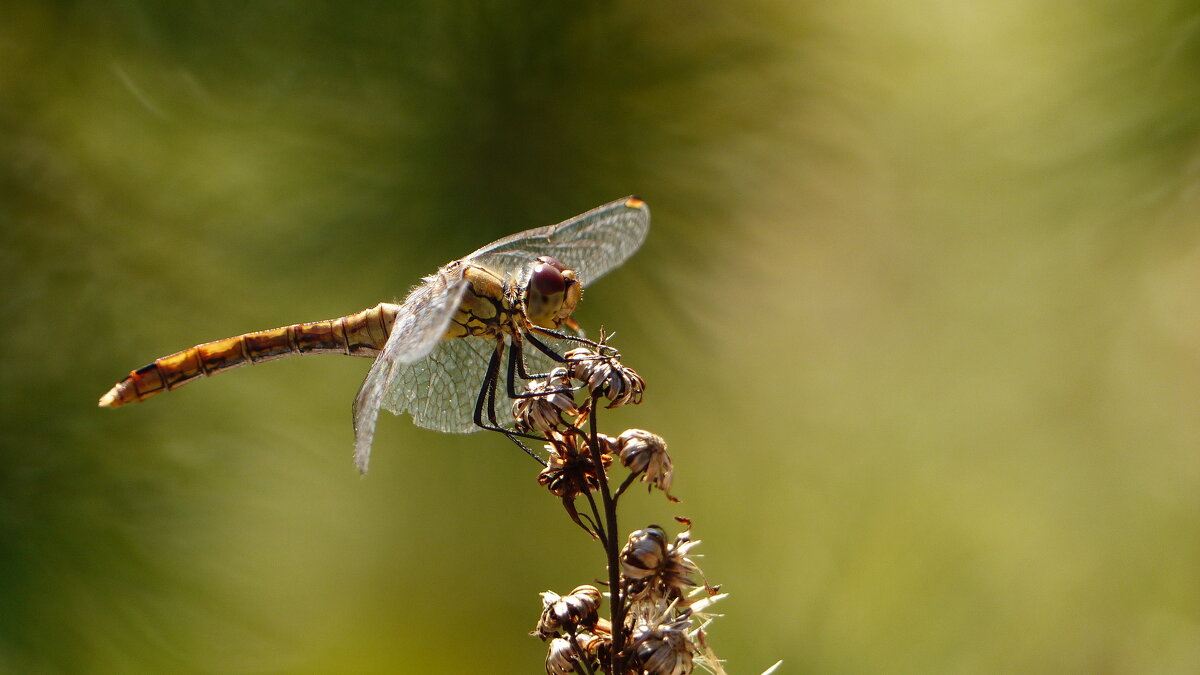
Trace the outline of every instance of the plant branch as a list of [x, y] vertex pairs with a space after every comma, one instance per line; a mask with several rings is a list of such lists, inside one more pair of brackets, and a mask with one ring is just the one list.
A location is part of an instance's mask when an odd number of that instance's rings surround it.
[[[586, 490], [584, 493], [590, 505], [594, 520], [593, 524], [594, 530], [602, 545], [607, 551], [608, 545], [608, 540], [606, 531], [602, 524], [604, 521], [601, 517], [595, 500], [590, 490]], [[603, 470], [599, 471], [602, 475]]]
[[614, 504], [626, 490], [634, 481], [638, 477], [644, 472], [631, 472], [622, 483], [614, 495]]
[[595, 675], [593, 670], [587, 658], [586, 654], [579, 643], [575, 633], [571, 632], [569, 635], [569, 640], [576, 653], [579, 656], [575, 663], [582, 665], [585, 672], [589, 675]]
[[602, 458], [598, 436], [596, 411], [593, 405], [589, 419], [588, 443], [597, 471], [606, 519], [606, 529], [609, 535], [604, 543], [609, 575], [612, 633], [611, 666], [614, 673], [618, 672], [617, 663], [624, 646], [624, 600], [620, 583], [620, 566], [616, 538], [618, 530], [616, 504], [609, 486]]

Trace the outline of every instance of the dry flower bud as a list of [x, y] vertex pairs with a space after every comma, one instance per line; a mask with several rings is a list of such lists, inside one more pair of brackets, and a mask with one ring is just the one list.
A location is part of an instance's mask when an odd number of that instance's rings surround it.
[[555, 368], [545, 380], [534, 380], [526, 383], [527, 393], [539, 395], [526, 398], [515, 399], [512, 406], [512, 413], [516, 421], [516, 430], [523, 432], [536, 431], [546, 434], [562, 425], [563, 421], [561, 415], [564, 413], [573, 414], [577, 412], [574, 398], [569, 390], [571, 385], [565, 368]]
[[606, 656], [611, 645], [611, 637], [608, 635], [601, 635], [582, 633], [576, 636], [576, 640], [587, 656], [592, 659]]
[[687, 555], [690, 550], [700, 543], [699, 540], [694, 541], [690, 540], [688, 531], [678, 534], [675, 541], [668, 549], [667, 562], [662, 572], [662, 583], [669, 589], [671, 597], [681, 597], [687, 593], [689, 589], [699, 586], [703, 576], [698, 566]]
[[[562, 433], [555, 431], [548, 434], [550, 444], [545, 446], [549, 452], [547, 465], [538, 476], [538, 482], [557, 496], [568, 499], [598, 488], [599, 484], [598, 472], [588, 447], [586, 437], [574, 432]], [[599, 470], [605, 470], [612, 460], [611, 455], [602, 454], [603, 467]]]
[[598, 610], [602, 600], [601, 592], [592, 585], [583, 585], [574, 589], [565, 597], [549, 591], [542, 593], [543, 611], [537, 626], [537, 634], [545, 638], [564, 632], [570, 634], [576, 633], [580, 627], [587, 628], [593, 627], [598, 619]]
[[694, 647], [686, 634], [690, 619], [685, 615], [672, 622], [654, 625], [639, 625], [632, 631], [632, 655], [644, 675], [687, 675], [692, 672]]
[[570, 370], [577, 364], [572, 362], [580, 362], [588, 360], [599, 360], [611, 357], [607, 355], [602, 355], [595, 350], [587, 347], [578, 347], [565, 352], [563, 356], [568, 364], [568, 369], [574, 377], [574, 373]]
[[687, 531], [678, 535], [672, 544], [667, 545], [665, 532], [659, 526], [652, 526], [631, 534], [621, 554], [622, 573], [626, 580], [627, 590], [631, 596], [641, 596], [649, 600], [661, 598], [683, 598], [689, 589], [701, 585], [697, 578], [702, 576], [700, 569], [687, 555], [690, 550], [701, 542], [689, 540]]
[[617, 438], [618, 454], [621, 463], [633, 472], [643, 472], [642, 480], [665, 492], [669, 492], [673, 477], [673, 465], [667, 451], [667, 445], [664, 439], [650, 432], [638, 429], [628, 429]]
[[592, 396], [609, 400], [608, 408], [629, 404], [640, 404], [645, 387], [645, 382], [634, 370], [623, 365], [616, 357], [601, 355], [587, 348], [579, 348], [568, 351], [564, 356], [567, 361], [567, 371], [570, 377], [585, 384]]
[[618, 438], [612, 437], [602, 433], [597, 433], [596, 435], [602, 455], [616, 455], [620, 449], [620, 444]]
[[545, 664], [547, 675], [564, 675], [575, 672], [576, 652], [572, 644], [565, 638], [555, 638], [549, 643]]
[[620, 555], [622, 566], [622, 574], [628, 579], [636, 580], [648, 578], [655, 575], [663, 565], [667, 554], [666, 533], [659, 527], [653, 525], [645, 529], [636, 531], [631, 534], [626, 545]]
[[[576, 665], [580, 659], [580, 650], [584, 660], [596, 671], [599, 660], [606, 659], [611, 647], [611, 638], [607, 636], [597, 635], [584, 632], [574, 635], [575, 646], [569, 638], [557, 637], [549, 643], [546, 661], [546, 672], [550, 675], [562, 675], [575, 672], [584, 672], [576, 669]], [[579, 649], [574, 648], [577, 644]]]

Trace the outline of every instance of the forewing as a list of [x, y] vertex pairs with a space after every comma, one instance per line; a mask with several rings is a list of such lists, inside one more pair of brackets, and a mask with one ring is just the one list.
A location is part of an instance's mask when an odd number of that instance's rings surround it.
[[528, 268], [531, 261], [538, 256], [547, 255], [556, 258], [569, 268], [575, 270], [585, 286], [624, 262], [641, 246], [648, 232], [650, 217], [648, 206], [637, 197], [627, 197], [602, 206], [558, 224], [536, 228], [505, 237], [478, 250], [467, 257], [497, 271], [512, 273], [515, 277]]
[[355, 432], [355, 463], [361, 473], [367, 473], [372, 442], [380, 406], [392, 387], [398, 371], [402, 366], [422, 360], [438, 346], [446, 332], [449, 322], [460, 303], [466, 285], [462, 278], [462, 269], [460, 263], [453, 263], [424, 279], [424, 283], [411, 291], [398, 313], [387, 343], [372, 365], [354, 403], [353, 412]]

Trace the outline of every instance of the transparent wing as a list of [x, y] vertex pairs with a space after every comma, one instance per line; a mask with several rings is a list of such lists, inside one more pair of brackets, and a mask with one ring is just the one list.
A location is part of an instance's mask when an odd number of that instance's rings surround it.
[[641, 246], [648, 232], [650, 217], [648, 206], [642, 200], [635, 197], [627, 197], [602, 206], [558, 224], [527, 230], [496, 241], [470, 254], [466, 259], [476, 261], [494, 270], [512, 274], [515, 278], [528, 268], [533, 259], [542, 255], [552, 256], [576, 271], [585, 286], [624, 262]]
[[[482, 430], [474, 422], [474, 409], [485, 378], [487, 365], [496, 344], [494, 340], [475, 338], [443, 339], [426, 358], [410, 363], [398, 364], [393, 382], [382, 402], [384, 408], [396, 414], [409, 413], [417, 426], [446, 433], [469, 433]], [[514, 421], [511, 413], [513, 400], [507, 396], [507, 347], [500, 363], [500, 377], [496, 400], [497, 420], [501, 426], [512, 427]], [[527, 344], [524, 348], [527, 371], [532, 374], [545, 374], [556, 365], [549, 357]], [[553, 339], [542, 337], [542, 341], [560, 354], [570, 348]], [[524, 391], [525, 382], [519, 379], [514, 383], [518, 391]]]
[[496, 344], [494, 340], [478, 338], [457, 338], [441, 340], [426, 358], [415, 362], [398, 364], [393, 382], [383, 400], [384, 408], [396, 414], [409, 413], [418, 426], [436, 431], [452, 433], [467, 433], [479, 430], [472, 420], [478, 394], [484, 380], [487, 365]]
[[398, 313], [387, 343], [371, 367], [354, 403], [353, 412], [355, 432], [355, 463], [362, 474], [367, 472], [371, 446], [379, 409], [401, 366], [419, 361], [428, 355], [441, 342], [456, 308], [460, 305], [465, 286], [462, 276], [462, 265], [456, 262], [441, 269], [435, 274], [424, 279], [424, 283], [411, 291]]

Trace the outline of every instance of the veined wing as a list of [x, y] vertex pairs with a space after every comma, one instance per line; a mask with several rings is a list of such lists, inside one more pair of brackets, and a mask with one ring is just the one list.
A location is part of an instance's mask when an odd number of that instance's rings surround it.
[[[469, 433], [482, 430], [474, 422], [474, 411], [489, 361], [497, 343], [492, 339], [469, 338], [441, 340], [426, 357], [414, 362], [397, 364], [393, 381], [382, 401], [384, 408], [396, 414], [409, 413], [418, 426], [437, 431], [451, 433]], [[496, 398], [497, 420], [500, 426], [511, 427], [514, 422], [511, 411], [513, 400], [507, 396], [507, 346], [501, 362]], [[546, 374], [555, 364], [551, 359], [526, 343], [524, 350], [526, 367], [533, 374]], [[541, 340], [560, 353], [570, 348], [552, 338], [541, 336]], [[524, 382], [519, 380], [515, 384], [519, 392], [524, 390]]]
[[480, 430], [473, 422], [473, 415], [479, 391], [483, 384], [487, 365], [496, 344], [495, 340], [472, 337], [441, 340], [427, 356], [419, 361], [397, 364], [393, 381], [383, 400], [383, 407], [395, 414], [409, 413], [417, 426], [437, 431], [451, 433], [468, 433]]
[[648, 206], [639, 198], [627, 197], [599, 207], [558, 224], [527, 230], [496, 241], [470, 254], [466, 259], [476, 261], [497, 271], [510, 272], [517, 276], [527, 274], [533, 258], [543, 255], [552, 256], [577, 273], [585, 286], [624, 262], [641, 246], [648, 232], [650, 217]]
[[443, 338], [453, 314], [459, 305], [466, 285], [462, 278], [462, 265], [456, 262], [442, 268], [436, 273], [424, 279], [424, 283], [411, 291], [398, 313], [387, 342], [371, 367], [354, 403], [353, 412], [355, 432], [355, 463], [361, 473], [367, 473], [371, 446], [379, 409], [399, 370], [404, 365], [419, 361], [429, 355]]

